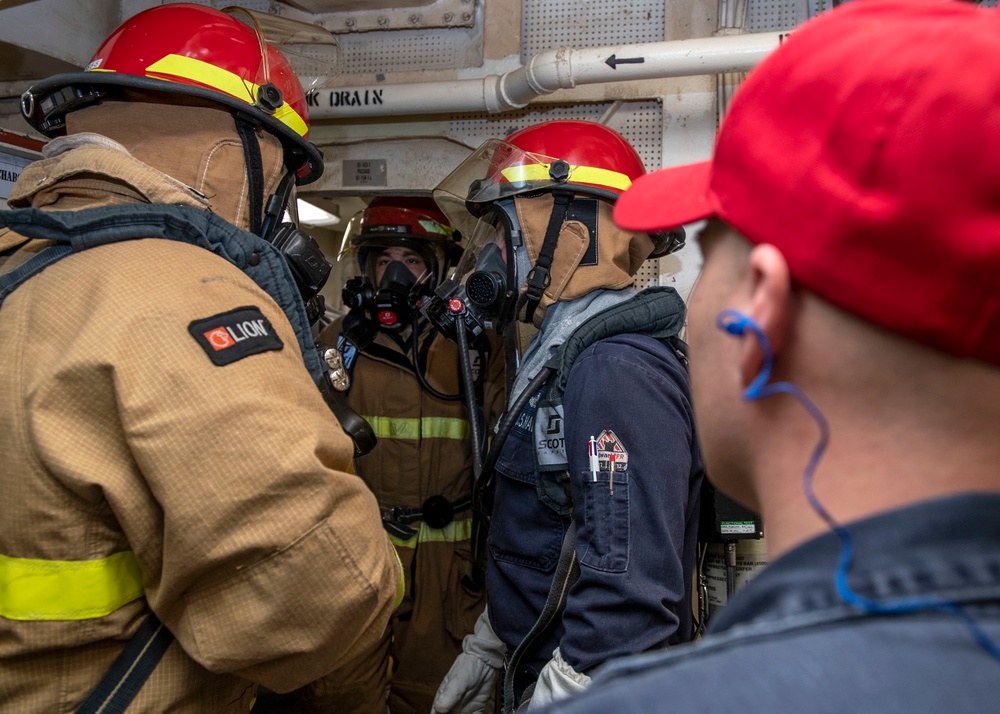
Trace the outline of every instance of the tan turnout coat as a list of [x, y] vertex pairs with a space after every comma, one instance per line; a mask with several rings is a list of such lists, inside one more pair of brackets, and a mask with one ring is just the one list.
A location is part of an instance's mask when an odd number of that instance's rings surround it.
[[[310, 380], [290, 324], [274, 301], [236, 267], [196, 245], [144, 238], [89, 249], [59, 261], [14, 291], [0, 307], [0, 555], [8, 563], [99, 560], [126, 551], [134, 552], [146, 594], [101, 617], [79, 613], [55, 622], [0, 616], [0, 712], [70, 713], [92, 688], [151, 607], [177, 638], [127, 712], [223, 713], [248, 711], [257, 682], [277, 691], [289, 691], [336, 668], [379, 642], [394, 605], [400, 576], [398, 560], [380, 524], [375, 497], [349, 471], [353, 447]], [[12, 199], [56, 210], [141, 201], [206, 206], [206, 200], [119, 150], [90, 146], [36, 163], [23, 172]], [[259, 308], [284, 346], [217, 367], [188, 331], [189, 323], [243, 306]], [[10, 269], [40, 244], [32, 240], [0, 265], [0, 273]], [[25, 241], [0, 228], [0, 252]]]
[[[470, 633], [485, 604], [485, 590], [470, 588], [467, 581], [473, 569], [470, 539], [472, 508], [457, 511], [451, 524], [438, 530], [418, 520], [408, 525], [415, 533], [410, 538], [392, 537], [406, 571], [406, 596], [390, 622], [390, 631], [382, 646], [367, 662], [358, 661], [313, 686], [309, 693], [319, 710], [333, 712], [376, 712], [385, 710], [378, 693], [386, 687], [386, 662], [391, 655], [392, 673], [389, 704], [392, 714], [427, 714], [442, 678], [461, 651], [462, 638]], [[374, 451], [355, 460], [355, 469], [386, 510], [393, 507], [418, 508], [431, 496], [441, 496], [453, 503], [472, 495], [473, 475], [470, 428], [465, 400], [442, 400], [424, 389], [412, 369], [405, 367], [411, 357], [381, 329], [374, 339], [377, 349], [357, 352], [348, 399], [351, 407], [371, 423], [380, 439]], [[431, 387], [445, 395], [458, 395], [460, 380], [458, 348], [435, 331], [425, 330], [421, 337], [422, 368]], [[474, 368], [483, 370], [487, 431], [503, 405], [503, 356], [499, 340], [493, 341], [491, 353], [476, 352]], [[321, 334], [321, 343], [334, 346], [342, 331], [344, 319], [338, 319]]]

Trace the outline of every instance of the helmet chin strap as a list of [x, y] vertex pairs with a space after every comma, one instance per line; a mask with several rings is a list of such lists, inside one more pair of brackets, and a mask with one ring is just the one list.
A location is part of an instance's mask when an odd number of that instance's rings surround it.
[[260, 235], [263, 211], [263, 168], [260, 147], [255, 133], [256, 126], [239, 114], [234, 112], [236, 128], [242, 143], [247, 174], [249, 191], [248, 190], [250, 232]]
[[[531, 325], [534, 313], [540, 303], [544, 291], [549, 285], [551, 281], [550, 271], [559, 235], [566, 218], [568, 208], [573, 198], [573, 193], [569, 191], [553, 190], [554, 203], [538, 258], [528, 273], [526, 291], [521, 298], [521, 302], [525, 305], [525, 314], [522, 321]], [[519, 303], [517, 311], [519, 314], [521, 305]]]
[[276, 227], [280, 224], [294, 185], [295, 173], [290, 170], [286, 170], [275, 191], [267, 200], [265, 206], [264, 193], [263, 166], [259, 142], [256, 135], [257, 125], [240, 114], [234, 113], [236, 126], [243, 148], [248, 182], [249, 230], [269, 242]]

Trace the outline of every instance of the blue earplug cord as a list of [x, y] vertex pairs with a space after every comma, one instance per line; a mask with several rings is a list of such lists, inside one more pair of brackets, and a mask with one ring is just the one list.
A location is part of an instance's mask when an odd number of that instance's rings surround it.
[[965, 623], [977, 644], [995, 659], [1000, 660], [1000, 648], [961, 606], [953, 602], [931, 597], [902, 598], [890, 600], [877, 600], [861, 596], [849, 586], [848, 577], [854, 549], [851, 532], [830, 514], [816, 496], [813, 485], [816, 468], [829, 443], [830, 433], [828, 422], [821, 411], [800, 388], [789, 382], [769, 383], [775, 359], [767, 335], [752, 318], [735, 310], [727, 309], [720, 312], [716, 319], [716, 326], [728, 333], [741, 338], [748, 330], [756, 337], [764, 354], [764, 360], [759, 373], [744, 392], [744, 400], [751, 401], [764, 398], [783, 392], [794, 397], [816, 421], [820, 430], [820, 438], [811, 455], [803, 474], [803, 490], [810, 505], [840, 539], [841, 550], [835, 574], [835, 582], [838, 594], [845, 603], [874, 614], [895, 614], [925, 610], [934, 610], [951, 614]]

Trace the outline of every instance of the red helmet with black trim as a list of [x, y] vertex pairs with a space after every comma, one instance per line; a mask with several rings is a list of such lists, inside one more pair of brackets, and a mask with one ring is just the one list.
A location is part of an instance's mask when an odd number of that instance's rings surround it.
[[383, 250], [392, 247], [408, 248], [421, 256], [431, 272], [428, 288], [432, 289], [442, 280], [450, 265], [461, 254], [460, 237], [431, 197], [413, 196], [381, 196], [372, 200], [366, 208], [355, 215], [346, 228], [338, 260], [357, 258], [359, 269], [372, 281], [374, 276], [374, 261]]
[[116, 88], [176, 93], [215, 101], [259, 123], [283, 142], [286, 166], [296, 173], [296, 182], [303, 185], [318, 179], [324, 169], [321, 151], [308, 140], [309, 120], [304, 89], [285, 57], [263, 39], [262, 33], [227, 12], [191, 3], [174, 3], [151, 8], [128, 19], [105, 40], [83, 72], [57, 75], [32, 85], [22, 97], [22, 113], [31, 125], [50, 138], [65, 133], [65, 114], [100, 101]]

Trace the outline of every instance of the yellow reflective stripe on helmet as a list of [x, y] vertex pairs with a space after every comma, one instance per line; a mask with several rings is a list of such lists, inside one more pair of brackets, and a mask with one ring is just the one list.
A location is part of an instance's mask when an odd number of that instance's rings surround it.
[[[234, 73], [198, 59], [174, 54], [170, 54], [146, 67], [147, 75], [152, 74], [166, 75], [194, 81], [246, 102], [249, 106], [254, 106], [259, 86], [240, 77]], [[302, 137], [309, 131], [305, 121], [287, 102], [283, 102], [274, 115], [276, 119], [287, 126]]]
[[436, 233], [450, 238], [454, 231], [440, 222], [427, 218], [418, 218], [418, 223], [423, 229], [429, 233]]
[[31, 621], [67, 621], [93, 619], [105, 616], [143, 595], [144, 591], [141, 571], [133, 552], [126, 551], [98, 560], [69, 561], [25, 559], [0, 555], [0, 617], [12, 620]]
[[[633, 182], [624, 174], [607, 169], [583, 166], [571, 166], [569, 178], [572, 181], [609, 187], [623, 191], [629, 188]], [[513, 166], [501, 170], [501, 174], [510, 182], [541, 181], [556, 183], [549, 175], [550, 164], [532, 164], [530, 165]]]
[[290, 128], [300, 136], [304, 136], [308, 131], [308, 127], [302, 118], [287, 102], [283, 102], [281, 106], [276, 109], [274, 116], [276, 119]]
[[470, 517], [469, 519], [453, 521], [445, 527], [440, 529], [432, 528], [425, 523], [421, 522], [418, 529], [417, 534], [408, 539], [403, 539], [389, 534], [390, 541], [398, 547], [413, 548], [419, 543], [434, 542], [457, 542], [470, 540], [472, 531], [472, 521]]
[[470, 434], [470, 426], [468, 420], [457, 418], [434, 417], [414, 418], [396, 418], [377, 416], [364, 416], [365, 420], [369, 422], [377, 438], [398, 439], [440, 438], [461, 440], [468, 439]]

